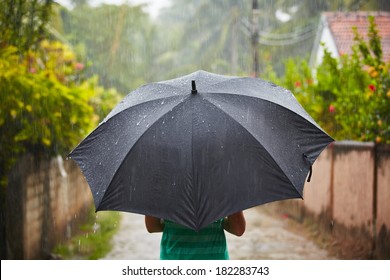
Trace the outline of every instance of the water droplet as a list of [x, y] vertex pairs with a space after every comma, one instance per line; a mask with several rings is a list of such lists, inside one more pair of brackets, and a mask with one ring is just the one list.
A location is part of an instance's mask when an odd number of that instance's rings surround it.
[[93, 233], [97, 233], [95, 232], [98, 231], [100, 228], [100, 224], [99, 224], [95, 222], [93, 226]]

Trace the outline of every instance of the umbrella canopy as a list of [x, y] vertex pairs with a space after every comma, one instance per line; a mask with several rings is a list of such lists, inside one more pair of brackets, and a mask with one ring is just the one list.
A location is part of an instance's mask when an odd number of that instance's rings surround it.
[[333, 141], [304, 110], [290, 91], [258, 78], [222, 76], [203, 71], [198, 71], [186, 76], [143, 86], [127, 95], [91, 134], [86, 137], [69, 155], [80, 167], [90, 186], [97, 211], [104, 210], [118, 210], [148, 215], [170, 220], [196, 230], [203, 228], [215, 220], [245, 209], [272, 201], [302, 197], [304, 184], [311, 166], [324, 148]]

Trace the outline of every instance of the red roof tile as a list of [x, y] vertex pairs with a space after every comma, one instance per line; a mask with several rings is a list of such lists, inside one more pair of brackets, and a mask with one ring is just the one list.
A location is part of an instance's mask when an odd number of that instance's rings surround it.
[[336, 44], [339, 54], [351, 54], [351, 48], [354, 43], [354, 34], [351, 27], [356, 27], [360, 35], [367, 41], [367, 33], [369, 25], [368, 16], [374, 16], [378, 31], [381, 38], [383, 57], [386, 62], [390, 61], [390, 12], [364, 12], [360, 11], [358, 12], [327, 12], [323, 13]]

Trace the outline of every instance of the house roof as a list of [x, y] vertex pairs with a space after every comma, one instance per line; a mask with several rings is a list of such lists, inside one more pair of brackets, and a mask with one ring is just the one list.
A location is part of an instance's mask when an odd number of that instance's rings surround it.
[[354, 35], [352, 28], [356, 27], [360, 35], [367, 41], [367, 34], [369, 26], [368, 16], [374, 16], [378, 31], [381, 39], [383, 58], [386, 62], [390, 61], [390, 12], [367, 12], [359, 11], [357, 12], [324, 12], [322, 18], [329, 29], [334, 39], [339, 55], [344, 54], [352, 54], [351, 48], [355, 43], [353, 39]]

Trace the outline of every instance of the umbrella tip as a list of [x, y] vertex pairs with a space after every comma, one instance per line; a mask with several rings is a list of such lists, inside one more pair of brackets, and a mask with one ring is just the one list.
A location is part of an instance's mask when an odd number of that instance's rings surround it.
[[195, 80], [192, 80], [192, 88], [191, 92], [192, 94], [196, 94], [197, 92]]

